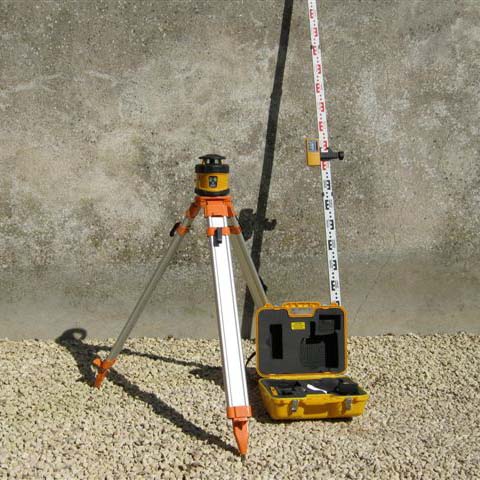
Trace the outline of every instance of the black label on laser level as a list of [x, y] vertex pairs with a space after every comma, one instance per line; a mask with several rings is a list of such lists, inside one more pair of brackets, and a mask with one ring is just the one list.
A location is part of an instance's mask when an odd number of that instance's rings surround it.
[[216, 188], [218, 183], [218, 177], [216, 176], [209, 176], [208, 178], [209, 184], [209, 188]]

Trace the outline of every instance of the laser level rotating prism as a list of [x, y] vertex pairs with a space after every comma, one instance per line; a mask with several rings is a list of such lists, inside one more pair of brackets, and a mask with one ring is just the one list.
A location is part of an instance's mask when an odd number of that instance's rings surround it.
[[92, 362], [98, 369], [94, 385], [99, 388], [109, 370], [113, 366], [125, 343], [167, 267], [200, 210], [203, 210], [208, 225], [206, 233], [209, 239], [215, 289], [219, 337], [220, 341], [227, 409], [227, 417], [232, 420], [234, 433], [240, 454], [245, 456], [248, 445], [248, 419], [251, 415], [251, 408], [249, 403], [240, 333], [230, 246], [232, 244], [243, 275], [256, 305], [260, 307], [269, 303], [260, 279], [246, 247], [239, 223], [235, 215], [228, 185], [229, 167], [223, 163], [224, 157], [212, 153], [201, 157], [202, 163], [195, 166], [196, 178], [196, 197], [186, 212], [182, 221], [175, 224], [170, 233], [173, 238], [167, 250], [152, 276], [106, 359], [97, 358]]

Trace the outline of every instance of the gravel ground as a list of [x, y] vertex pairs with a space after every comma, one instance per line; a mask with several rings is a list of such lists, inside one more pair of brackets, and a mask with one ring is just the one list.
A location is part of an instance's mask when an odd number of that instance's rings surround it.
[[[55, 341], [0, 341], [0, 478], [116, 479], [131, 478], [222, 478], [411, 479], [480, 479], [480, 440], [479, 401], [480, 337], [466, 334], [421, 336], [411, 335], [351, 338], [349, 372], [372, 395], [365, 414], [351, 421], [274, 422], [269, 420], [259, 398], [253, 370], [249, 371], [250, 392], [255, 418], [250, 421], [250, 450], [244, 463], [236, 454], [230, 423], [225, 420], [219, 346], [216, 340], [142, 339], [129, 340], [127, 349], [100, 391], [89, 386], [94, 377], [89, 362], [97, 352], [103, 353], [113, 340], [101, 342], [83, 338], [81, 332], [68, 331]], [[253, 351], [253, 342], [245, 342], [245, 355]]]

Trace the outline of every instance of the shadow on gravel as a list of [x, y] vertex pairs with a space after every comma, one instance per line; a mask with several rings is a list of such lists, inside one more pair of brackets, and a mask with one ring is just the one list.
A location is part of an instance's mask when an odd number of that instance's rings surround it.
[[[183, 432], [207, 443], [213, 444], [228, 451], [238, 454], [237, 450], [223, 441], [218, 437], [205, 431], [188, 420], [180, 413], [160, 399], [154, 394], [143, 391], [112, 367], [106, 381], [111, 381], [116, 385], [120, 387], [129, 395], [150, 405], [155, 413], [162, 416], [180, 428]], [[75, 381], [87, 383], [93, 387], [95, 376], [91, 361], [97, 356], [99, 351], [108, 351], [111, 347], [103, 345], [93, 345], [82, 342], [87, 336], [86, 330], [79, 328], [73, 328], [66, 331], [54, 341], [58, 344], [67, 349], [77, 363], [81, 376]], [[189, 367], [195, 367], [189, 373], [199, 378], [215, 383], [223, 388], [223, 377], [221, 367], [205, 365], [195, 362], [176, 359], [159, 355], [139, 352], [127, 348], [121, 351], [121, 355], [133, 355]], [[268, 414], [262, 402], [257, 382], [258, 376], [254, 368], [248, 367], [246, 371], [247, 384], [253, 416], [259, 423], [276, 424], [292, 424], [289, 420], [281, 421], [271, 419]], [[343, 423], [352, 421], [352, 418], [338, 418], [336, 419], [323, 419], [322, 422], [335, 423]]]
[[[129, 395], [150, 405], [155, 413], [163, 417], [178, 427], [185, 433], [200, 440], [218, 447], [237, 455], [238, 451], [217, 436], [207, 432], [191, 422], [169, 405], [152, 393], [145, 392], [131, 382], [123, 375], [112, 368], [107, 379], [120, 387]], [[55, 340], [57, 344], [68, 350], [77, 363], [81, 376], [77, 381], [93, 385], [95, 374], [91, 366], [92, 361], [97, 355], [99, 351], [108, 351], [110, 347], [101, 345], [100, 346], [88, 344], [83, 341], [87, 336], [86, 330], [79, 328], [74, 328], [65, 331]], [[199, 363], [186, 361], [155, 355], [136, 352], [129, 349], [124, 349], [121, 355], [136, 355], [181, 365], [196, 367], [191, 373], [207, 380], [223, 385], [221, 368], [217, 367], [206, 366]]]

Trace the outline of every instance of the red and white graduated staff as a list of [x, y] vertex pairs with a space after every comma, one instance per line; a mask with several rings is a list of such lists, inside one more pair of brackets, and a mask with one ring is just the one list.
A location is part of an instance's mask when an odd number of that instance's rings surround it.
[[[325, 225], [328, 263], [330, 294], [331, 303], [341, 304], [340, 283], [334, 207], [334, 202], [332, 188], [330, 161], [321, 161], [321, 169], [323, 192], [323, 204], [325, 219]], [[321, 55], [316, 0], [308, 0], [308, 13], [310, 26], [311, 46], [311, 51], [313, 64], [314, 80], [314, 87], [316, 102], [318, 132], [320, 156], [329, 151], [326, 105], [323, 76], [323, 69]]]

